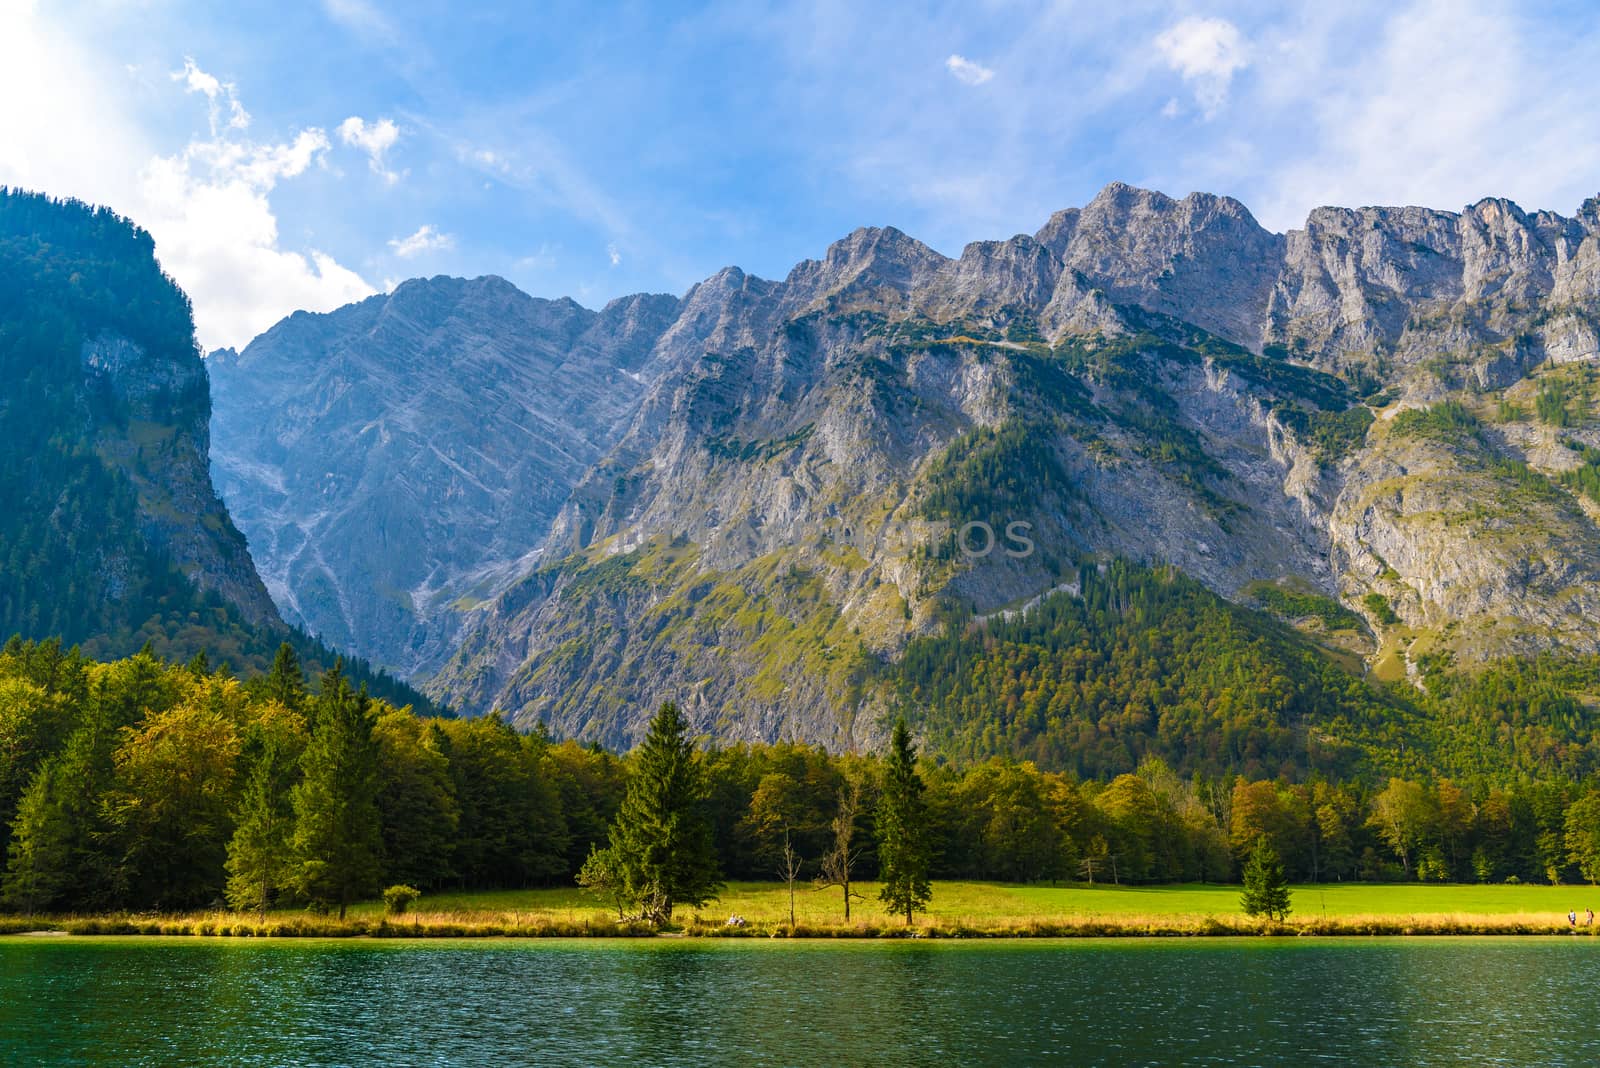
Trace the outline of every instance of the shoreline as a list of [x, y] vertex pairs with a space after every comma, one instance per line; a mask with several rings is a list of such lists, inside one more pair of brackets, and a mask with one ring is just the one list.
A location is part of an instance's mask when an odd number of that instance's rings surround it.
[[1594, 937], [1600, 926], [1571, 928], [1560, 915], [1417, 915], [1322, 917], [1276, 923], [1237, 916], [1168, 917], [1164, 922], [1140, 918], [1096, 917], [1073, 921], [982, 925], [928, 920], [908, 928], [900, 924], [790, 925], [749, 924], [741, 927], [691, 922], [659, 930], [640, 924], [607, 922], [467, 921], [441, 919], [420, 914], [409, 922], [403, 919], [325, 921], [314, 917], [260, 921], [253, 918], [221, 914], [202, 916], [94, 916], [0, 920], [0, 940], [85, 937], [168, 938], [415, 940], [444, 939], [763, 939], [774, 941], [962, 941], [1106, 939], [1461, 937]]

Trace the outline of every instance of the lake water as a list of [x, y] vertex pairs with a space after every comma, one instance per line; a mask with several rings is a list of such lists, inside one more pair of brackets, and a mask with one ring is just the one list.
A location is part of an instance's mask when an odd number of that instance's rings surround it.
[[1600, 939], [1523, 939], [1085, 941], [993, 943], [775, 943], [768, 941], [359, 942], [160, 939], [0, 938], [0, 1063], [26, 1065], [513, 1065], [517, 1064], [788, 1065], [1116, 1064], [1589, 1065], [1600, 1063]]

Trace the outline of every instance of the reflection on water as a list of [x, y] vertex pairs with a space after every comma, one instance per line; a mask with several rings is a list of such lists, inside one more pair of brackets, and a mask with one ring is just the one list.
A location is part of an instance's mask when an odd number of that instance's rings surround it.
[[553, 942], [378, 943], [167, 940], [0, 939], [0, 1064], [427, 1064], [1033, 1064], [1600, 1064], [1600, 949], [1592, 939], [985, 943]]

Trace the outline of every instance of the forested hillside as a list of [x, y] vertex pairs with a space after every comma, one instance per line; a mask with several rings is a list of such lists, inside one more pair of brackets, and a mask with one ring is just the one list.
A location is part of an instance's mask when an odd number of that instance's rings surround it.
[[[1118, 561], [1081, 569], [1073, 591], [1055, 594], [1026, 611], [982, 621], [953, 619], [941, 633], [915, 640], [885, 673], [902, 711], [924, 726], [933, 749], [963, 763], [999, 753], [1103, 780], [1133, 770], [1148, 758], [1160, 759], [1182, 774], [1376, 779], [1385, 774], [1444, 775], [1504, 783], [1520, 776], [1581, 778], [1600, 772], [1600, 750], [1593, 737], [1592, 695], [1600, 693], [1600, 657], [1568, 655], [1509, 660], [1478, 674], [1460, 674], [1436, 664], [1420, 686], [1361, 677], [1355, 657], [1262, 611], [1229, 603], [1174, 569], [1150, 569]], [[1257, 592], [1264, 603], [1292, 619], [1316, 619], [1320, 633], [1360, 623], [1328, 599], [1266, 587]]]
[[[58, 639], [92, 656], [123, 657], [148, 644], [160, 654], [183, 660], [200, 653], [241, 670], [265, 670], [280, 642], [291, 640], [312, 665], [331, 666], [334, 656], [314, 640], [283, 625], [255, 570], [243, 539], [212, 487], [207, 464], [210, 406], [206, 372], [196, 345], [189, 301], [158, 264], [150, 235], [108, 209], [0, 188], [0, 635]], [[352, 674], [400, 702], [432, 707], [411, 689], [353, 663]]]

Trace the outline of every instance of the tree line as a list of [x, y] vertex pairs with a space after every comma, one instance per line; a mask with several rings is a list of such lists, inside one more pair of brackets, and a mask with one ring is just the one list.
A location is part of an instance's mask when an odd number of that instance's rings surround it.
[[304, 906], [340, 910], [395, 883], [431, 889], [586, 884], [624, 913], [664, 922], [676, 905], [704, 902], [724, 879], [782, 880], [795, 892], [816, 886], [838, 896], [842, 916], [862, 901], [861, 884], [878, 881], [884, 907], [900, 917], [924, 908], [935, 879], [1141, 883], [1235, 880], [1258, 842], [1268, 840], [1293, 880], [1600, 881], [1600, 783], [1559, 778], [1468, 784], [1418, 777], [1372, 781], [1181, 775], [1157, 757], [1105, 782], [1001, 756], [961, 765], [917, 755], [907, 726], [898, 723], [884, 755], [836, 753], [798, 744], [701, 746], [676, 708], [660, 711], [644, 744], [627, 755], [514, 730], [498, 719], [425, 718], [372, 697], [334, 668], [308, 687], [292, 647], [282, 647], [269, 672], [242, 681], [204, 661], [169, 664], [148, 653], [100, 664], [55, 644], [13, 640], [0, 651], [0, 905], [26, 912]]

